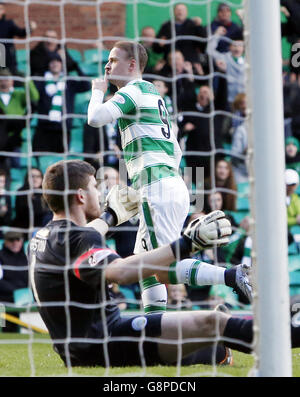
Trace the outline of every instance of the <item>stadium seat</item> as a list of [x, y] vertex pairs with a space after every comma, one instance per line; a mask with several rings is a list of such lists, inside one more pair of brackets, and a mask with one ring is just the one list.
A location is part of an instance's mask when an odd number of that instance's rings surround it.
[[297, 244], [294, 242], [288, 245], [288, 255], [293, 256], [297, 255], [299, 252], [298, 244]]
[[[23, 168], [28, 168], [28, 166], [31, 167], [38, 167], [38, 165], [35, 157], [31, 156], [31, 157], [27, 155], [26, 157], [24, 154], [24, 152], [22, 157], [20, 157], [20, 167]], [[26, 144], [25, 143], [23, 147], [22, 145], [22, 149], [24, 149]], [[27, 153], [26, 151], [25, 153]]]
[[10, 176], [12, 181], [17, 181], [15, 182], [23, 181], [26, 173], [27, 171], [27, 169], [23, 168], [11, 168], [10, 171]]
[[72, 126], [74, 129], [78, 128], [82, 128], [83, 126], [86, 122], [87, 121], [86, 118], [82, 118], [76, 117], [77, 118], [73, 118]]
[[249, 211], [250, 208], [249, 201], [248, 197], [244, 197], [238, 196], [237, 199], [237, 211]]
[[223, 148], [228, 151], [231, 151], [232, 145], [231, 143], [223, 143]]
[[[95, 77], [99, 75], [101, 70], [99, 72], [99, 64], [97, 63], [82, 63], [80, 66], [81, 69], [84, 74], [91, 77]], [[103, 67], [102, 70], [103, 72]]]
[[29, 305], [34, 303], [34, 299], [33, 294], [31, 288], [20, 288], [13, 291], [14, 303], [18, 306]]
[[249, 192], [250, 186], [248, 182], [244, 182], [246, 183], [241, 183], [237, 184], [237, 193], [238, 191], [237, 200], [237, 211], [247, 211], [250, 209], [249, 200]]
[[288, 258], [288, 268], [289, 272], [299, 271], [300, 269], [300, 256], [299, 254], [297, 255], [289, 255]]
[[125, 296], [126, 301], [127, 305], [127, 310], [132, 310], [139, 309], [139, 307], [140, 307], [138, 303], [136, 303], [137, 299], [136, 298], [133, 290], [129, 288], [124, 286], [120, 286], [119, 288], [121, 293]]
[[77, 114], [87, 114], [88, 106], [91, 96], [91, 91], [89, 91], [85, 92], [76, 94], [75, 98], [74, 107], [74, 113]]
[[249, 212], [247, 211], [225, 211], [225, 213], [232, 216], [237, 224], [239, 225], [242, 220], [247, 216], [249, 215]]
[[80, 51], [76, 49], [68, 48], [67, 50], [69, 54], [75, 62], [80, 63], [82, 62], [82, 55]]
[[28, 66], [27, 62], [19, 62], [17, 68], [18, 66], [18, 71], [24, 73], [22, 74], [27, 75], [28, 70]]
[[238, 183], [237, 185], [237, 189], [238, 193], [242, 194], [243, 195], [249, 196], [250, 186], [249, 182], [241, 182], [243, 183]]
[[300, 225], [295, 225], [290, 228], [290, 232], [294, 235], [296, 234], [300, 234]]
[[38, 118], [37, 117], [33, 117], [31, 120], [30, 124], [30, 128], [31, 126], [32, 128], [37, 126], [38, 122]]
[[23, 185], [24, 181], [23, 177], [22, 179], [16, 180], [12, 180], [10, 184], [10, 190], [11, 192], [15, 192]]
[[298, 294], [300, 294], [300, 271], [294, 271], [289, 273], [290, 283], [289, 281], [290, 287], [290, 295], [292, 296]]
[[39, 167], [41, 170], [43, 174], [44, 174], [47, 168], [51, 165], [58, 161], [63, 160], [63, 156], [61, 155], [52, 155], [47, 156], [40, 156], [37, 161], [38, 161]]
[[26, 49], [17, 49], [16, 52], [16, 56], [17, 62], [18, 64], [22, 63], [26, 63], [27, 62], [27, 58]]
[[70, 149], [70, 152], [82, 153], [83, 151], [83, 129], [81, 128], [71, 129]]
[[101, 54], [98, 49], [94, 48], [92, 49], [88, 49], [84, 51], [84, 63], [88, 64], [99, 63], [99, 62], [106, 63], [108, 60], [109, 52], [111, 51], [107, 50], [103, 50], [102, 49]]

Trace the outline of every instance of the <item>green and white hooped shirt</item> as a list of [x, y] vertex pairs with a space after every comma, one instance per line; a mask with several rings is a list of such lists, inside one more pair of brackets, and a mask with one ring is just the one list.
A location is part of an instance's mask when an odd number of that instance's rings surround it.
[[120, 130], [122, 147], [129, 177], [136, 188], [152, 183], [162, 178], [168, 177], [177, 176], [182, 153], [176, 138], [172, 130], [171, 121], [167, 110], [163, 100], [152, 83], [142, 80], [135, 80], [130, 82], [124, 87], [117, 91], [115, 95], [108, 101], [119, 110], [118, 124]]

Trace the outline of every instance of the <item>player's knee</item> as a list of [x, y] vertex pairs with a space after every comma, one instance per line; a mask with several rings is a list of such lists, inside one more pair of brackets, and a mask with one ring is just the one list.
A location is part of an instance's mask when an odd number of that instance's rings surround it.
[[211, 312], [206, 312], [204, 316], [201, 316], [196, 320], [200, 323], [198, 325], [202, 331], [206, 336], [215, 336], [221, 334], [227, 320], [227, 315], [221, 312], [213, 311], [209, 311]]

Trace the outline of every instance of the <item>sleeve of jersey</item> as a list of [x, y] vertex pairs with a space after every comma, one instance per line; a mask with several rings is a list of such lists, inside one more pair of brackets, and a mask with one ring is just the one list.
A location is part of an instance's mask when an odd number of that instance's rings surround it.
[[93, 248], [80, 255], [79, 257], [75, 262], [73, 266], [73, 271], [76, 277], [81, 280], [92, 286], [97, 287], [101, 285], [103, 275], [103, 271], [107, 266], [111, 262], [120, 257], [112, 250], [108, 248]]
[[88, 110], [88, 125], [96, 128], [101, 127], [118, 119], [122, 114], [118, 107], [117, 107], [109, 101], [103, 104], [104, 93], [100, 90], [94, 89], [89, 103]]
[[122, 88], [117, 92], [115, 94], [108, 102], [112, 103], [115, 107], [117, 107], [122, 114], [123, 115], [130, 115], [135, 114], [138, 107], [137, 103], [138, 105], [139, 92], [135, 86], [134, 85], [130, 85]]

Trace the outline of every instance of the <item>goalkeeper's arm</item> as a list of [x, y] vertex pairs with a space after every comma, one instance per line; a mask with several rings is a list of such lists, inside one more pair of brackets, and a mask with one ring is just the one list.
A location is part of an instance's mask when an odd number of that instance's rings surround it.
[[[161, 282], [166, 283], [173, 282], [170, 278], [174, 278], [181, 279], [185, 274], [180, 271], [174, 276], [174, 269], [170, 272], [170, 265], [177, 261], [177, 266], [182, 267], [182, 260], [191, 256], [197, 251], [214, 245], [218, 246], [227, 244], [229, 240], [229, 236], [232, 232], [229, 220], [225, 219], [225, 214], [221, 211], [215, 211], [205, 216], [198, 218], [190, 224], [182, 237], [170, 244], [145, 253], [128, 257], [124, 259], [117, 259], [108, 265], [105, 271], [106, 279], [111, 282], [116, 282], [120, 284], [128, 284], [136, 282], [142, 278], [146, 278], [156, 274]], [[218, 267], [212, 265], [212, 268], [217, 269]], [[192, 262], [187, 265], [192, 267]], [[195, 260], [190, 261], [195, 263]], [[224, 268], [222, 274], [224, 273]]]
[[111, 226], [117, 226], [127, 221], [131, 218], [137, 214], [138, 210], [139, 198], [138, 194], [135, 190], [130, 187], [121, 187], [115, 184], [109, 192], [106, 198], [105, 203], [105, 209], [100, 218], [94, 220], [88, 223], [85, 227], [92, 227], [98, 231], [101, 235], [105, 235]]

